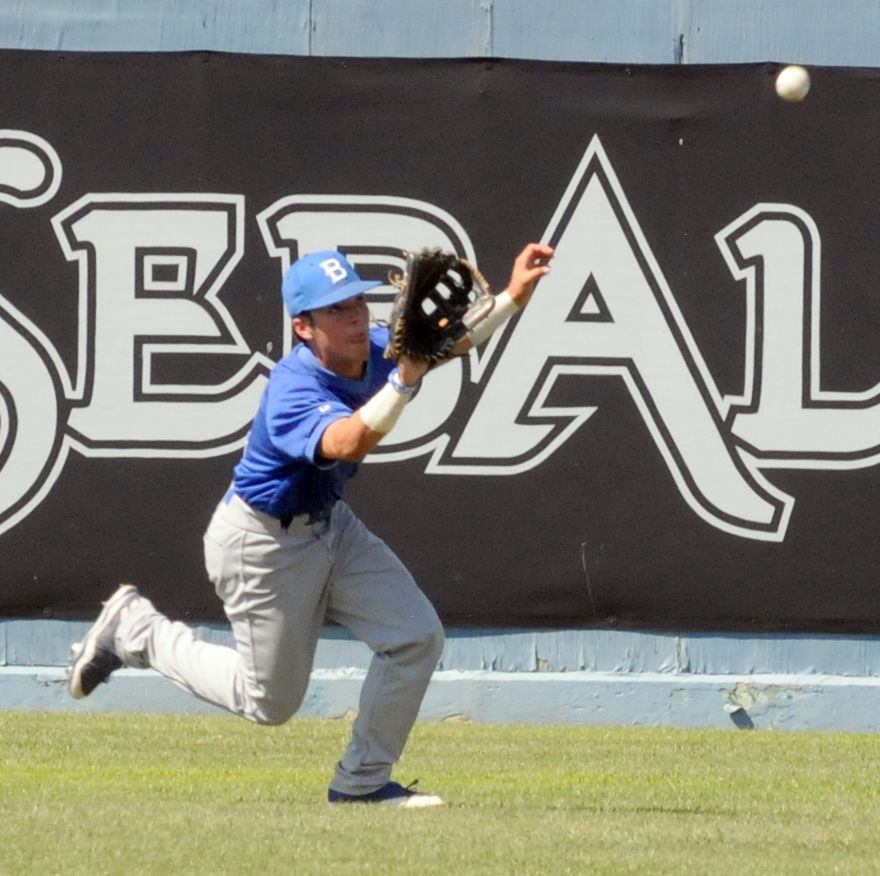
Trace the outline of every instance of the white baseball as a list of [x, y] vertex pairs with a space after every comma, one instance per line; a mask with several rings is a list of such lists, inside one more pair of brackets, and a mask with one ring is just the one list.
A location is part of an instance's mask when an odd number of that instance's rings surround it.
[[810, 89], [810, 75], [804, 67], [797, 65], [788, 65], [781, 70], [776, 79], [775, 86], [777, 94], [784, 100], [791, 102], [799, 102], [806, 97]]

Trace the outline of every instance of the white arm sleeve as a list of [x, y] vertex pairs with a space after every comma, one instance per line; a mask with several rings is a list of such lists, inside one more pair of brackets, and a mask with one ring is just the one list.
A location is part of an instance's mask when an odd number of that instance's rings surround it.
[[409, 386], [401, 382], [396, 367], [389, 375], [387, 383], [359, 409], [361, 418], [367, 427], [378, 433], [385, 434], [391, 430], [405, 407], [417, 389], [417, 385]]
[[504, 290], [495, 296], [493, 308], [487, 316], [475, 325], [473, 329], [468, 331], [467, 335], [475, 347], [485, 342], [499, 326], [505, 322], [515, 313], [521, 309], [513, 300], [508, 291]]

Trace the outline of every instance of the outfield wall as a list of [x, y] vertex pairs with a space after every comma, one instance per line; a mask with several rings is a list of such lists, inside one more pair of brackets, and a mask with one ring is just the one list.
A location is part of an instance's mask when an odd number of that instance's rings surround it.
[[[543, 4], [528, 2], [446, 2], [429, 7], [419, 0], [398, 2], [204, 3], [157, 4], [66, 1], [8, 5], [0, 14], [0, 47], [68, 51], [173, 51], [200, 50], [307, 55], [433, 57], [499, 57], [632, 63], [734, 63], [777, 60], [826, 65], [877, 66], [880, 48], [880, 3], [858, 0], [836, 3], [814, 2], [604, 2]], [[874, 730], [878, 691], [878, 641], [872, 636], [657, 634], [609, 630], [507, 631], [450, 629], [450, 642], [425, 704], [424, 718], [504, 721], [556, 720], [577, 723], [639, 723], [706, 726]], [[5, 708], [67, 708], [61, 676], [68, 644], [83, 631], [80, 621], [0, 621], [0, 704]], [[365, 658], [359, 647], [329, 630], [322, 641], [304, 714], [343, 715], [353, 708]], [[124, 672], [81, 708], [199, 709], [159, 678]], [[206, 636], [225, 638], [224, 630], [205, 627]]]

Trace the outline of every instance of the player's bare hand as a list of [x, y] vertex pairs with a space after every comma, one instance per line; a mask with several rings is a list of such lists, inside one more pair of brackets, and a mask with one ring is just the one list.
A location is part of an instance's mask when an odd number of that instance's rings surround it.
[[512, 299], [519, 307], [523, 307], [528, 303], [538, 280], [550, 271], [549, 262], [554, 254], [554, 249], [548, 245], [537, 243], [529, 243], [515, 259], [509, 284], [507, 288]]

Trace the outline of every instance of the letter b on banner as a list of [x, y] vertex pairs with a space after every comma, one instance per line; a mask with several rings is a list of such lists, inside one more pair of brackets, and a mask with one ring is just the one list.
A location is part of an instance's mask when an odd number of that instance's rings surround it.
[[[277, 201], [259, 214], [258, 221], [268, 253], [281, 260], [280, 273], [284, 273], [294, 260], [311, 252], [333, 249], [343, 252], [354, 264], [359, 274], [384, 279], [390, 271], [402, 271], [404, 266], [402, 250], [418, 250], [424, 247], [440, 248], [475, 262], [472, 245], [465, 231], [451, 215], [428, 203], [404, 198], [359, 196], [295, 195]], [[371, 457], [371, 461], [398, 459], [423, 453], [454, 410], [461, 390], [463, 363], [454, 361], [431, 376], [431, 393], [417, 396], [408, 407], [407, 415]], [[367, 293], [374, 318], [385, 318], [397, 289], [389, 285]], [[284, 348], [289, 351], [292, 340], [289, 321], [285, 315]], [[321, 264], [329, 277], [332, 266], [325, 262]]]

